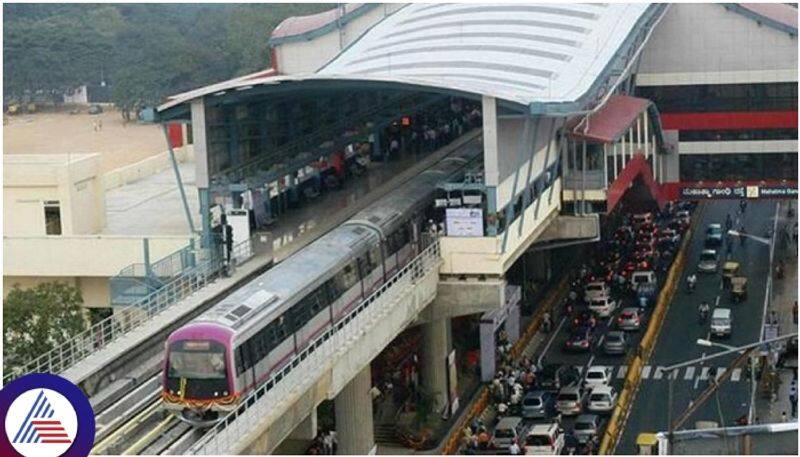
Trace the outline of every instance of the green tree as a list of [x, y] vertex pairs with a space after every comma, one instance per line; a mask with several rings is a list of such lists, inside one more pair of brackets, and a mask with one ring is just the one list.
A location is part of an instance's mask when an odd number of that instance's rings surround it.
[[21, 289], [16, 284], [8, 294], [3, 305], [3, 338], [4, 350], [3, 365], [6, 372], [45, 353], [86, 329], [87, 323], [82, 305], [83, 301], [79, 290], [74, 286], [58, 282], [40, 284], [31, 289]]

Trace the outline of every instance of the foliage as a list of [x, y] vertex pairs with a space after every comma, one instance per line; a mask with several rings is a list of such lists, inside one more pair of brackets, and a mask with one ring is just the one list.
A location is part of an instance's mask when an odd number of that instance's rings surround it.
[[3, 359], [4, 371], [12, 369], [43, 354], [86, 329], [87, 325], [82, 305], [83, 301], [80, 292], [76, 287], [63, 283], [53, 282], [40, 284], [33, 288], [23, 290], [16, 285], [9, 292], [3, 304]]
[[34, 94], [52, 96], [53, 100], [68, 89], [105, 82], [112, 87], [112, 100], [123, 109], [145, 104], [156, 104], [164, 100], [166, 96], [270, 67], [268, 41], [271, 31], [286, 17], [313, 13], [333, 8], [330, 4], [5, 4], [3, 40], [4, 98], [20, 98]]

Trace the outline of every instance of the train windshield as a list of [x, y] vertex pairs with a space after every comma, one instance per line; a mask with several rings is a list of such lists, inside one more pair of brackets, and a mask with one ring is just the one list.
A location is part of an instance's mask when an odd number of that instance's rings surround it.
[[226, 379], [225, 347], [217, 342], [206, 340], [186, 340], [173, 343], [170, 347], [168, 365], [168, 377], [173, 378], [206, 379]]

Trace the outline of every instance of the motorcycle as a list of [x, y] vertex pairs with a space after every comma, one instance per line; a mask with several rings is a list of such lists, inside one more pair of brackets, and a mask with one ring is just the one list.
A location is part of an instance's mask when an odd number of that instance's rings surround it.
[[706, 323], [708, 319], [708, 315], [709, 311], [702, 308], [699, 312], [699, 324], [702, 325]]

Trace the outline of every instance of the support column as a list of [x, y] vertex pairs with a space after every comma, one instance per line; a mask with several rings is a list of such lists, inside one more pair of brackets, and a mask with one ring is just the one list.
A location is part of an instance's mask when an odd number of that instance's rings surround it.
[[612, 182], [615, 181], [618, 175], [618, 160], [617, 156], [618, 144], [617, 142], [614, 142], [613, 147], [613, 177]]
[[636, 119], [636, 129], [637, 147], [637, 151], [642, 149], [642, 145], [641, 147], [642, 139], [642, 130], [641, 119], [641, 115], [639, 115]]
[[484, 171], [484, 181], [486, 186], [487, 210], [487, 216], [492, 216], [494, 221], [487, 224], [487, 235], [492, 237], [497, 235], [498, 221], [496, 215], [498, 210], [497, 191], [499, 184], [498, 141], [498, 128], [496, 98], [483, 95], [482, 103], [483, 145]]
[[627, 148], [626, 147], [626, 142], [625, 135], [624, 133], [621, 137], [621, 148], [622, 154], [621, 169], [625, 170], [624, 169], [626, 165], [626, 152]]
[[204, 99], [200, 98], [191, 102], [190, 106], [192, 123], [191, 123], [195, 161], [195, 182], [198, 192], [202, 232], [201, 244], [201, 248], [211, 248], [211, 240], [209, 180], [208, 174], [209, 164], [207, 150], [207, 143]]
[[587, 145], [585, 139], [582, 142], [582, 160], [581, 183], [581, 215], [585, 215], [587, 211], [586, 210], [586, 189], [587, 151]]
[[603, 142], [603, 188], [606, 189], [608, 188], [608, 144]]
[[335, 408], [336, 428], [338, 444], [337, 453], [341, 455], [368, 455], [374, 446], [373, 415], [372, 400], [370, 395], [371, 383], [371, 370], [368, 364], [363, 370], [352, 379], [336, 397], [335, 402]]
[[423, 325], [423, 363], [421, 375], [421, 382], [426, 392], [431, 395], [434, 403], [434, 411], [441, 413], [447, 404], [447, 357], [452, 348], [451, 327], [450, 317], [433, 320]]
[[647, 110], [645, 110], [643, 115], [644, 117], [644, 140], [645, 156], [649, 158], [650, 156], [650, 146], [649, 123], [649, 114]]
[[315, 407], [311, 413], [291, 432], [290, 439], [303, 440], [313, 440], [317, 434], [317, 411]]
[[632, 160], [636, 151], [634, 147], [634, 133], [632, 125], [628, 130], [629, 138], [630, 158], [629, 160]]

